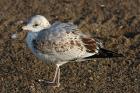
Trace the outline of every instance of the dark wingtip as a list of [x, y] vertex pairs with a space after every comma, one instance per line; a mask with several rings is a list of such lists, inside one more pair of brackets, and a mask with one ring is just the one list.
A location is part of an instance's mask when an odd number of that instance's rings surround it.
[[99, 53], [96, 54], [92, 56], [84, 58], [86, 59], [91, 58], [111, 58], [120, 57], [124, 57], [124, 55], [116, 53], [117, 52], [112, 52], [112, 51], [101, 48], [100, 47]]

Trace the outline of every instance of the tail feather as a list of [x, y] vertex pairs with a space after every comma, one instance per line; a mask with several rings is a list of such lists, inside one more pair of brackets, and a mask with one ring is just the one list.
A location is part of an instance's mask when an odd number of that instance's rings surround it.
[[119, 54], [115, 52], [112, 52], [112, 51], [101, 48], [100, 48], [99, 52], [96, 54], [92, 56], [87, 57], [84, 59], [97, 58], [110, 58], [121, 57], [125, 57], [121, 54]]

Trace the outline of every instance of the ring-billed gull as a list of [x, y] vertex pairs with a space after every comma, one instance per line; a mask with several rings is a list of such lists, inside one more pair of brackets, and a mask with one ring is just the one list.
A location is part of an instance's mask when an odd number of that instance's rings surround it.
[[[120, 57], [123, 55], [115, 53], [102, 48], [102, 44], [90, 36], [88, 35], [83, 34], [78, 28], [78, 27], [71, 22], [64, 23], [60, 22], [56, 22], [51, 25], [45, 17], [40, 15], [36, 15], [36, 16], [31, 17], [28, 21], [27, 25], [22, 27], [22, 29], [28, 31], [28, 34], [26, 39], [28, 47], [32, 50], [33, 54], [34, 54], [40, 59], [47, 63], [52, 63], [56, 64], [56, 69], [54, 77], [52, 81], [47, 83], [51, 85], [51, 84], [55, 84], [55, 86], [59, 87], [60, 83], [59, 84], [60, 74], [60, 66], [68, 62], [73, 62], [79, 60], [86, 60], [97, 57]], [[43, 80], [38, 80], [41, 81], [45, 81]]]

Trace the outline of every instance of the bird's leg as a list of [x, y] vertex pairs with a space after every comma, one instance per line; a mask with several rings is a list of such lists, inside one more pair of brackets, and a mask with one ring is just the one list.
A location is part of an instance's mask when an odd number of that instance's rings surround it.
[[60, 69], [58, 65], [57, 65], [54, 77], [52, 82], [47, 82], [54, 85], [54, 87], [59, 87], [60, 85], [60, 81], [59, 83], [60, 77]]
[[58, 65], [56, 68], [54, 77], [52, 82], [55, 83], [56, 79], [57, 77], [58, 79], [58, 77], [60, 70], [59, 72], [60, 69]]
[[60, 85], [59, 81], [60, 79], [60, 69], [58, 64], [55, 71], [55, 74], [53, 80], [54, 81], [50, 81], [40, 80], [38, 81], [43, 82], [55, 87], [59, 87]]
[[57, 79], [57, 85], [59, 88], [60, 84], [60, 68], [59, 67], [58, 72], [57, 76], [58, 74]]

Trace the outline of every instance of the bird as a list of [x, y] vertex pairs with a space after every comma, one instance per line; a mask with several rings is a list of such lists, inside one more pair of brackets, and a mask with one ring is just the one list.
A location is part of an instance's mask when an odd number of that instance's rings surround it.
[[77, 25], [76, 25], [72, 22], [63, 22], [57, 21], [52, 24], [50, 24], [48, 20], [44, 16], [40, 15], [35, 15], [28, 19], [27, 18], [27, 22], [22, 28], [23, 31], [27, 31], [26, 42], [28, 47], [36, 57], [46, 63], [52, 63], [56, 65], [56, 68], [53, 80], [51, 81], [46, 81], [42, 79], [39, 79], [38, 81], [47, 83], [48, 85], [52, 85], [56, 87], [59, 87], [60, 85], [60, 66], [62, 66], [64, 64], [69, 62], [84, 61], [96, 58], [105, 58], [110, 57], [108, 58], [115, 57], [122, 57], [123, 55], [111, 51], [103, 48], [103, 44], [102, 43], [91, 36], [83, 33], [80, 30]]

